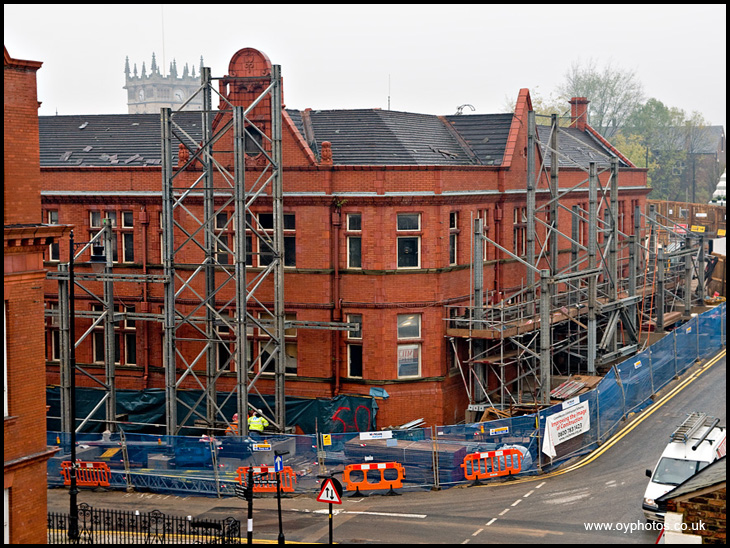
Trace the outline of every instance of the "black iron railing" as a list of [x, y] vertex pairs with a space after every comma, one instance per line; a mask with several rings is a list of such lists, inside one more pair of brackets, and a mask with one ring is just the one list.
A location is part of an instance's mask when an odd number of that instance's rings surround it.
[[240, 521], [230, 517], [222, 520], [203, 520], [177, 516], [170, 516], [156, 510], [146, 513], [93, 508], [83, 503], [78, 506], [78, 534], [70, 533], [70, 522], [68, 513], [48, 512], [48, 544], [55, 544], [132, 544], [174, 544], [223, 543], [240, 544]]

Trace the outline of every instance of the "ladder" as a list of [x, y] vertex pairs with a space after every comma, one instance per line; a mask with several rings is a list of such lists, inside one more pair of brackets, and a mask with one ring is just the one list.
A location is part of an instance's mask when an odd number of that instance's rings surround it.
[[125, 432], [121, 427], [120, 430], [120, 439], [122, 447], [123, 461], [124, 459], [125, 474], [124, 474], [127, 486], [126, 489], [127, 492], [133, 492], [134, 488], [132, 483], [130, 471], [130, 463], [128, 453], [128, 449]]
[[210, 436], [209, 441], [210, 448], [211, 454], [212, 465], [214, 474], [217, 493], [218, 498], [221, 498], [219, 470], [218, 463], [217, 444], [217, 440], [212, 436]]
[[670, 439], [672, 442], [679, 441], [686, 443], [697, 430], [705, 424], [707, 417], [705, 413], [694, 412], [689, 414], [682, 424], [671, 434]]

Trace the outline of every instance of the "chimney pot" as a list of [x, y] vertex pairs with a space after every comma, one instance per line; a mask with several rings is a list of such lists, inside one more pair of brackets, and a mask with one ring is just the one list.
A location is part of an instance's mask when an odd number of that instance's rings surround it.
[[591, 102], [585, 97], [573, 97], [569, 102], [571, 106], [571, 123], [570, 127], [575, 127], [581, 131], [585, 131], [587, 120], [587, 116], [588, 104]]

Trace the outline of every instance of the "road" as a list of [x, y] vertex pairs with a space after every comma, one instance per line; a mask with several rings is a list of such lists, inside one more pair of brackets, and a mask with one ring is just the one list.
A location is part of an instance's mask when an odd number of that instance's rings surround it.
[[[681, 379], [665, 389], [643, 413], [630, 419], [620, 432], [591, 454], [554, 472], [507, 482], [474, 487], [463, 486], [436, 492], [414, 492], [392, 497], [377, 495], [360, 498], [345, 498], [342, 505], [334, 505], [334, 541], [340, 543], [591, 543], [654, 543], [659, 531], [645, 529], [641, 503], [647, 480], [645, 470], [654, 466], [675, 427], [690, 411], [701, 411], [721, 419], [721, 424], [726, 424], [726, 362], [724, 351], [719, 359], [693, 367]], [[99, 493], [84, 490], [78, 499], [92, 506], [161, 511], [172, 514], [190, 514], [197, 518], [219, 519], [232, 516], [246, 523], [244, 500], [117, 492]], [[328, 542], [328, 507], [308, 495], [282, 499], [284, 533], [287, 541]], [[256, 539], [275, 541], [278, 535], [277, 507], [275, 498], [261, 498], [254, 502], [254, 535]], [[49, 489], [49, 511], [66, 511], [69, 506], [67, 490]], [[591, 523], [614, 530], [587, 530]]]

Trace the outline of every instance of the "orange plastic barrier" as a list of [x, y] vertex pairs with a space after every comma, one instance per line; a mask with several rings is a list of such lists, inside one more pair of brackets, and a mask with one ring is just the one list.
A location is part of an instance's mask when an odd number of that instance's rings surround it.
[[513, 448], [486, 452], [473, 453], [466, 456], [461, 466], [464, 470], [466, 480], [474, 480], [474, 485], [479, 485], [479, 480], [490, 478], [511, 475], [521, 472], [522, 453], [517, 449]]
[[[110, 481], [111, 471], [106, 462], [87, 462], [77, 461], [76, 478], [77, 486], [110, 487]], [[64, 485], [70, 485], [71, 481], [70, 477], [72, 464], [69, 460], [61, 463], [61, 473], [64, 478]]]
[[[390, 462], [386, 463], [378, 463], [347, 465], [344, 470], [343, 479], [346, 485], [346, 490], [350, 491], [355, 490], [355, 493], [351, 496], [364, 496], [359, 489], [367, 490], [384, 489], [389, 489], [388, 495], [399, 495], [393, 489], [402, 487], [402, 481], [405, 477], [405, 470], [401, 464], [396, 462]], [[368, 471], [376, 471], [380, 473], [380, 480], [373, 483], [368, 481]], [[350, 476], [353, 471], [361, 471], [363, 475], [362, 481], [357, 482], [353, 481]], [[397, 470], [397, 477], [394, 479], [385, 479], [385, 471], [393, 469]]]
[[[237, 468], [237, 479], [240, 484], [247, 488], [248, 474], [249, 468], [253, 468], [253, 492], [261, 492], [276, 493], [276, 474], [274, 466], [262, 465], [264, 466], [244, 467]], [[294, 492], [294, 484], [297, 482], [296, 475], [290, 466], [284, 466], [281, 472], [281, 492]]]

